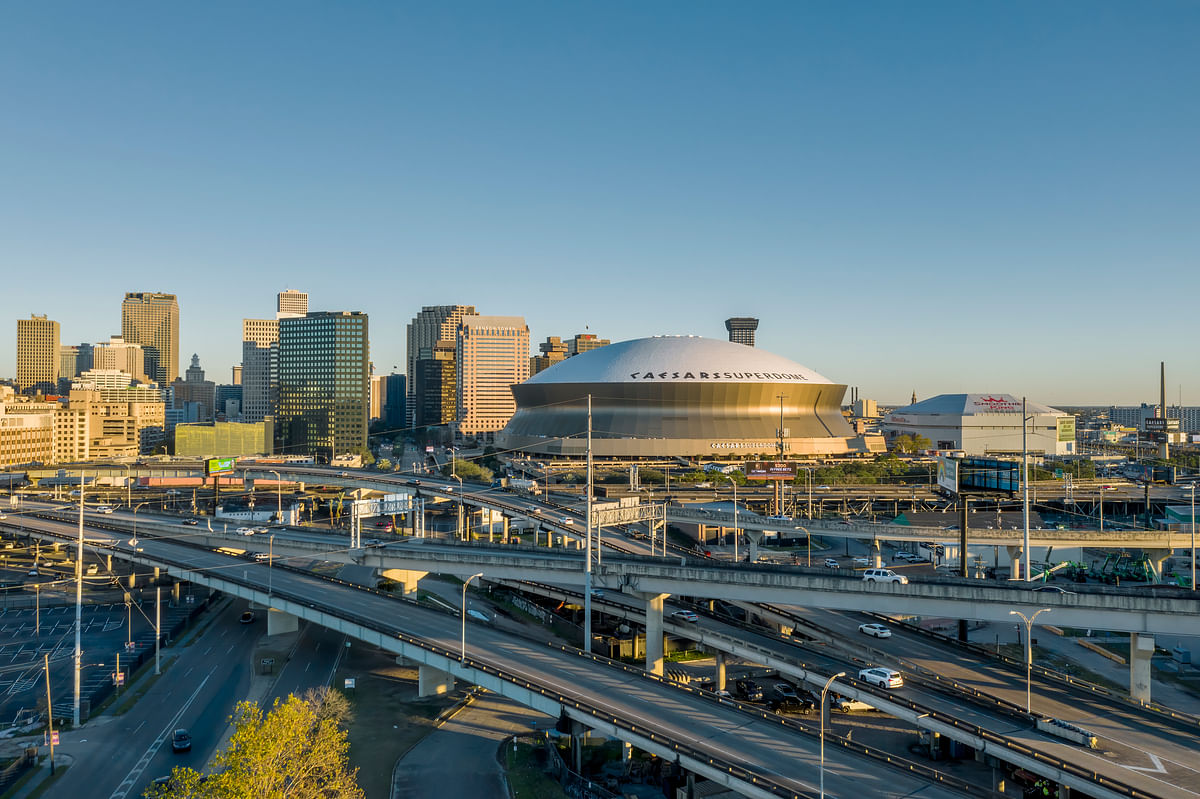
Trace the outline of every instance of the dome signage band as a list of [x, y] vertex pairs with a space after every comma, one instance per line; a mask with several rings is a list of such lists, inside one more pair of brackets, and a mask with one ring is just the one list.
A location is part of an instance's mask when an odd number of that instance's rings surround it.
[[630, 373], [630, 378], [636, 380], [651, 380], [655, 379], [666, 380], [719, 380], [723, 379], [736, 380], [754, 379], [761, 380], [788, 380], [809, 381], [808, 377], [801, 374], [775, 373], [697, 372], [671, 372], [665, 371], [657, 373], [651, 371], [647, 372], [636, 372]]

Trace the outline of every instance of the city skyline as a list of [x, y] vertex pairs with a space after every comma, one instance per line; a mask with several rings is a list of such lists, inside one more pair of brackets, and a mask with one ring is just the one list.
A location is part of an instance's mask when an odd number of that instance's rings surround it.
[[1197, 109], [1188, 88], [1199, 71], [1200, 8], [1182, 2], [1135, 6], [1076, 2], [1059, 4], [868, 6], [858, 15], [833, 8], [767, 2], [749, 16], [733, 8], [609, 6], [396, 9], [370, 5], [352, 8], [75, 6], [73, 13], [36, 5], [8, 9], [0, 33], [0, 68], [14, 75], [5, 130], [5, 262], [13, 275], [1, 301], [0, 375], [15, 376], [15, 320], [42, 313], [61, 323], [61, 343], [99, 342], [120, 331], [120, 293], [154, 288], [180, 297], [180, 353], [197, 353], [215, 376], [240, 362], [239, 321], [264, 317], [281, 287], [308, 291], [314, 310], [355, 309], [371, 315], [376, 373], [405, 372], [405, 326], [424, 305], [471, 303], [482, 313], [523, 315], [534, 340], [589, 330], [617, 342], [660, 333], [724, 338], [723, 319], [744, 314], [762, 319], [755, 343], [890, 404], [946, 392], [1002, 391], [1056, 404], [1135, 404], [1157, 398], [1157, 362], [1167, 361], [1169, 401], [1200, 405], [1197, 357], [1186, 333], [1200, 236], [1194, 225]]

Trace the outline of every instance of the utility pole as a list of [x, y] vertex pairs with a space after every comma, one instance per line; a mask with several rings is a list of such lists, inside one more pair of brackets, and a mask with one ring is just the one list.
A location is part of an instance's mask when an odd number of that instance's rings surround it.
[[82, 662], [81, 636], [82, 618], [82, 572], [84, 533], [84, 488], [85, 480], [83, 471], [80, 470], [80, 500], [78, 526], [78, 534], [76, 564], [76, 602], [75, 625], [74, 671], [73, 727], [78, 728], [80, 723], [81, 674]]
[[1027, 433], [1027, 424], [1029, 420], [1027, 413], [1027, 401], [1023, 396], [1022, 403], [1022, 463], [1023, 525], [1024, 529], [1023, 540], [1023, 567], [1021, 571], [1021, 577], [1026, 581], [1031, 580], [1030, 565], [1031, 561], [1030, 548], [1030, 530], [1029, 479]]
[[53, 712], [51, 698], [51, 690], [49, 670], [49, 654], [47, 651], [44, 656], [47, 699], [47, 729], [50, 751], [50, 766], [51, 774], [54, 775], [55, 764], [54, 760], [55, 734], [53, 726]]
[[591, 655], [592, 627], [591, 601], [592, 597], [592, 489], [593, 474], [592, 451], [592, 395], [588, 394], [587, 399], [586, 475], [586, 497], [585, 506], [586, 520], [585, 524], [586, 536], [585, 554], [584, 629], [584, 650]]

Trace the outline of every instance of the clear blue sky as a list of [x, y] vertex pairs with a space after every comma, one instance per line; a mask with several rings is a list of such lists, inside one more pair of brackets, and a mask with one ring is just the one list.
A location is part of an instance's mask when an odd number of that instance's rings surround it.
[[1159, 360], [1167, 360], [1170, 399], [1200, 405], [1196, 312], [1200, 242], [1200, 4], [1193, 2], [626, 2], [288, 3], [6, 3], [0, 17], [0, 375], [14, 374], [16, 318], [42, 312], [61, 322], [64, 343], [101, 340], [118, 330], [124, 290], [175, 292], [182, 310], [182, 365], [197, 351], [210, 377], [225, 381], [240, 356], [240, 318], [271, 316], [275, 292], [288, 286], [310, 292], [311, 308], [368, 311], [376, 371], [403, 370], [405, 324], [422, 305], [464, 302], [485, 313], [525, 315], [534, 341], [585, 330], [618, 340], [664, 332], [723, 337], [727, 315], [759, 316], [759, 344], [886, 402], [955, 391], [1008, 392], [1055, 404], [1156, 401]]

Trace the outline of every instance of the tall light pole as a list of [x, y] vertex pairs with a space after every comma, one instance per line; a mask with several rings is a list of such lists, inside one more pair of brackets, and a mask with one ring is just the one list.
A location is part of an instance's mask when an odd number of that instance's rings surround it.
[[[591, 604], [592, 595], [592, 513], [593, 473], [592, 450], [592, 397], [590, 393], [587, 397], [586, 469], [585, 528], [586, 539], [585, 546], [584, 603], [584, 650], [591, 655], [592, 629]], [[651, 538], [651, 549], [653, 555], [653, 538]]]
[[1104, 531], [1104, 494], [1107, 489], [1105, 486], [1100, 486], [1099, 491], [1099, 528], [1101, 535]]
[[1027, 402], [1023, 396], [1022, 403], [1022, 494], [1023, 516], [1023, 561], [1022, 576], [1026, 582], [1031, 579], [1030, 568], [1031, 559], [1030, 546], [1030, 530], [1029, 526], [1030, 512], [1028, 483], [1029, 479], [1027, 433], [1027, 425], [1030, 418], [1027, 414]]
[[1191, 504], [1189, 522], [1191, 557], [1191, 565], [1190, 586], [1192, 591], [1196, 591], [1196, 556], [1195, 533], [1196, 528], [1195, 511], [1195, 495], [1196, 483], [1193, 482], [1190, 486], [1190, 498]]
[[465, 632], [466, 628], [465, 624], [466, 616], [466, 590], [472, 580], [483, 576], [483, 573], [475, 573], [467, 578], [463, 583], [462, 592], [462, 609], [461, 613], [462, 631], [461, 643], [460, 664], [465, 664]]
[[137, 534], [137, 511], [143, 506], [150, 503], [148, 502], [143, 502], [132, 508], [133, 512], [133, 528], [132, 537], [129, 543], [132, 546], [136, 547], [138, 543]]
[[846, 676], [844, 672], [840, 672], [828, 678], [823, 687], [820, 696], [820, 736], [820, 798], [824, 799], [825, 794], [824, 785], [824, 744], [826, 709], [826, 698], [827, 692], [831, 685], [836, 679]]
[[1025, 642], [1026, 646], [1027, 696], [1026, 709], [1027, 713], [1031, 713], [1031, 675], [1032, 653], [1032, 644], [1031, 640], [1032, 628], [1038, 615], [1045, 612], [1049, 612], [1051, 608], [1042, 608], [1037, 611], [1030, 617], [1026, 617], [1024, 613], [1014, 610], [1009, 611], [1010, 615], [1019, 615], [1025, 623], [1026, 629]]
[[82, 619], [82, 590], [83, 570], [82, 566], [84, 543], [84, 510], [85, 480], [84, 471], [80, 470], [80, 497], [76, 567], [76, 603], [75, 626], [74, 669], [74, 691], [72, 720], [74, 728], [78, 728], [80, 721], [81, 679], [82, 659], [81, 637]]
[[279, 472], [275, 470], [268, 470], [268, 472], [274, 474], [277, 479], [277, 515], [276, 520], [278, 524], [283, 524], [282, 511], [282, 480]]
[[734, 563], [738, 562], [739, 558], [738, 545], [739, 534], [738, 513], [737, 486], [736, 480], [729, 474], [723, 475], [729, 479], [733, 488], [733, 504], [734, 540]]
[[268, 597], [272, 596], [273, 590], [273, 540], [276, 535], [272, 534], [269, 537], [268, 570]]

